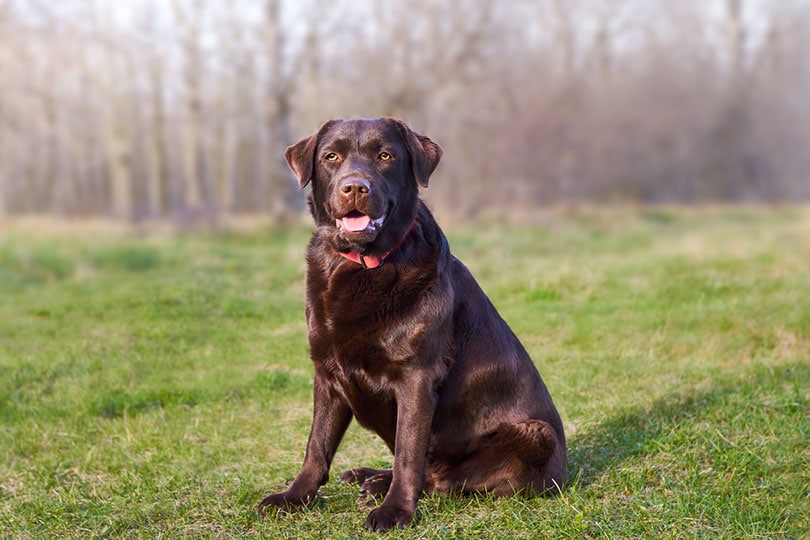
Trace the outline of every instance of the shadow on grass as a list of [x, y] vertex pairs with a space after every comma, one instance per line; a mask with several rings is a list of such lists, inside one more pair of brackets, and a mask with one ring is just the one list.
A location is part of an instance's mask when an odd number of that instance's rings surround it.
[[[768, 414], [795, 415], [807, 405], [807, 400], [798, 391], [799, 386], [810, 378], [810, 366], [798, 363], [777, 366], [750, 366], [733, 374], [725, 373], [718, 375], [709, 389], [692, 391], [688, 389], [662, 397], [646, 406], [632, 407], [568, 441], [569, 467], [569, 485], [588, 486], [610, 471], [618, 469], [634, 458], [655, 454], [665, 448], [676, 451], [684, 439], [688, 441], [696, 428], [691, 428], [699, 422], [707, 422], [712, 426], [750, 411], [751, 407], [768, 407]], [[745, 420], [751, 423], [753, 432], [755, 419]], [[761, 398], [764, 393], [769, 397], [766, 401]], [[792, 392], [786, 389], [793, 386]]]

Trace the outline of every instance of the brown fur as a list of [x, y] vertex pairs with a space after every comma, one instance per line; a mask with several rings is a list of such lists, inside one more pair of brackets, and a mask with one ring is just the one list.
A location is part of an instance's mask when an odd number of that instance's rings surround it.
[[[309, 204], [317, 228], [307, 250], [306, 309], [311, 356], [314, 366], [314, 415], [303, 468], [287, 490], [267, 496], [258, 506], [290, 509], [310, 503], [327, 479], [331, 462], [351, 418], [381, 436], [394, 455], [392, 470], [359, 468], [344, 472], [341, 479], [361, 484], [368, 494], [384, 496], [383, 503], [369, 514], [365, 527], [379, 531], [410, 524], [421, 492], [543, 493], [559, 489], [566, 477], [565, 439], [561, 420], [534, 363], [463, 264], [451, 254], [444, 235], [418, 194], [419, 185], [425, 188], [443, 153], [437, 144], [394, 119], [329, 121], [315, 134], [288, 148], [285, 155], [302, 188], [312, 182]], [[366, 269], [339, 253], [353, 252], [383, 260], [382, 266]], [[380, 225], [354, 232], [346, 228], [349, 217], [366, 215]]]

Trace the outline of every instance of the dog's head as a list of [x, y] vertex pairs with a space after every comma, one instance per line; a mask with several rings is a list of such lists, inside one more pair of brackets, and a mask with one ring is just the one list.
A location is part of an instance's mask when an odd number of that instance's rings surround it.
[[415, 133], [401, 121], [389, 118], [374, 119], [331, 120], [322, 125], [317, 133], [287, 148], [285, 154], [288, 164], [298, 178], [301, 189], [312, 182], [309, 205], [319, 233], [338, 251], [371, 254], [384, 253], [398, 244], [411, 226], [417, 210], [418, 186], [426, 187], [442, 155], [442, 149], [428, 137]]

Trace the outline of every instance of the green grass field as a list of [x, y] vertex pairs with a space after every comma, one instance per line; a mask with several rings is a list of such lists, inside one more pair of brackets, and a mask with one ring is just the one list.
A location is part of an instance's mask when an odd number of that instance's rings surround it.
[[[452, 250], [466, 263], [535, 359], [562, 415], [568, 436], [570, 481], [561, 496], [553, 498], [423, 497], [414, 527], [387, 536], [407, 538], [808, 538], [810, 525], [810, 208], [658, 209], [555, 211], [531, 226], [447, 227]], [[303, 253], [310, 229], [258, 229], [250, 232], [139, 236], [93, 230], [51, 230], [17, 226], [0, 233], [0, 538], [166, 537], [373, 538], [362, 527], [369, 506], [355, 488], [330, 480], [311, 509], [297, 514], [256, 517], [255, 503], [293, 478], [301, 463], [311, 415], [311, 376], [303, 311]], [[335, 460], [333, 473], [353, 466], [390, 464], [391, 456], [376, 437], [353, 425]]]

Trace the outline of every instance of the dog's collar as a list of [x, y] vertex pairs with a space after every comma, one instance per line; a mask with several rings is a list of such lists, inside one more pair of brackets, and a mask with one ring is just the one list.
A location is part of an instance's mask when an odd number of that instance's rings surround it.
[[363, 255], [358, 252], [347, 252], [349, 253], [339, 252], [342, 257], [361, 265], [365, 269], [373, 269], [382, 266], [386, 259], [394, 250], [390, 250], [380, 257]]
[[391, 249], [389, 250], [379, 257], [368, 255], [364, 255], [358, 252], [337, 252], [343, 257], [360, 265], [365, 269], [373, 269], [382, 266], [387, 258], [395, 251], [401, 247], [402, 245], [412, 233], [416, 226], [416, 221], [414, 221], [408, 231], [403, 237], [401, 242]]

